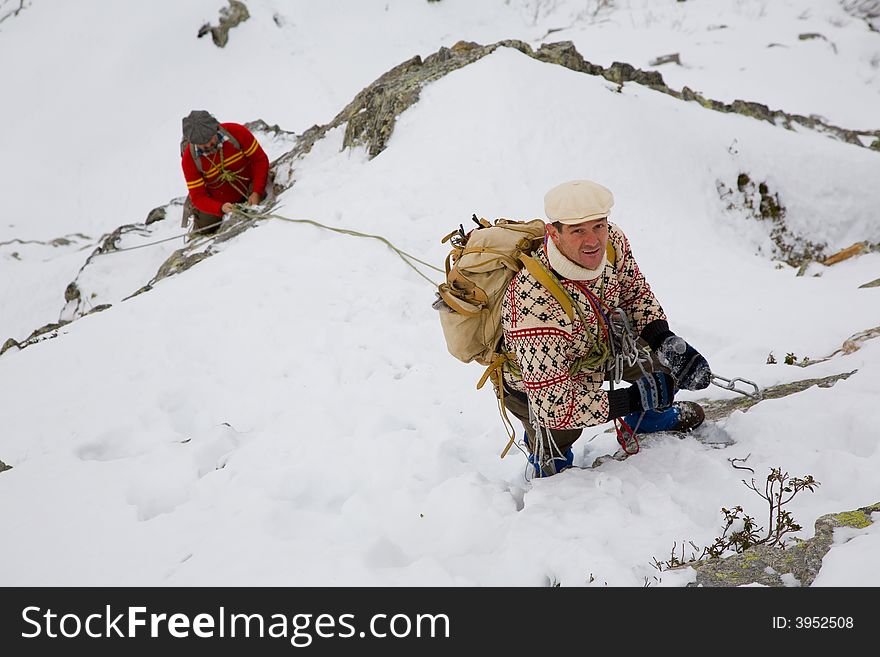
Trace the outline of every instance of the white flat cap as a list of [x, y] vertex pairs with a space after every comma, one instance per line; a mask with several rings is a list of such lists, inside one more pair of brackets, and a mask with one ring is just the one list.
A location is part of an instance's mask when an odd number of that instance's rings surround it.
[[544, 197], [544, 203], [545, 213], [549, 221], [565, 224], [575, 224], [608, 217], [614, 202], [613, 195], [610, 190], [599, 184], [588, 180], [576, 180], [563, 183], [550, 190]]

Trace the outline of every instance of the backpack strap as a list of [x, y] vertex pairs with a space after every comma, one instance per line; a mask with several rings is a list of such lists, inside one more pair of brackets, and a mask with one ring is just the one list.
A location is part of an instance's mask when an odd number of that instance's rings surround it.
[[200, 158], [196, 153], [196, 148], [194, 144], [189, 143], [189, 148], [191, 157], [200, 175], [204, 178], [204, 171], [201, 163]]
[[530, 274], [544, 287], [549, 291], [560, 304], [568, 316], [570, 321], [574, 321], [575, 311], [573, 305], [569, 297], [563, 289], [559, 280], [543, 267], [533, 258], [522, 253], [519, 257]]
[[226, 139], [230, 141], [235, 148], [237, 150], [241, 151], [242, 149], [240, 143], [231, 133], [221, 126], [218, 131], [226, 137]]

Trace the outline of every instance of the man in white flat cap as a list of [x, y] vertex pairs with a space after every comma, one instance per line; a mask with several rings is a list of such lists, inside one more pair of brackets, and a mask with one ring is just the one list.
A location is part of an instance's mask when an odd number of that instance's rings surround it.
[[[572, 465], [571, 447], [585, 427], [622, 419], [622, 446], [633, 445], [633, 435], [658, 431], [689, 431], [704, 421], [703, 409], [695, 402], [673, 402], [676, 389], [700, 390], [710, 384], [711, 373], [706, 358], [670, 330], [666, 316], [637, 265], [625, 234], [608, 220], [614, 203], [612, 192], [591, 180], [574, 180], [558, 185], [545, 194], [546, 234], [543, 248], [534, 253], [536, 259], [548, 273], [556, 277], [571, 298], [575, 311], [570, 318], [556, 298], [525, 267], [511, 280], [502, 303], [503, 349], [514, 357], [503, 369], [504, 405], [524, 424], [526, 448], [536, 476], [550, 476]], [[614, 382], [629, 381], [632, 385], [614, 390]], [[610, 391], [603, 388], [605, 380], [612, 380]]]

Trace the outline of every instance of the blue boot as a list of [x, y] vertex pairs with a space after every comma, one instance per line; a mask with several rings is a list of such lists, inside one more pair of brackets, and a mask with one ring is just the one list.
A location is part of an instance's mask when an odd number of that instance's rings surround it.
[[[551, 476], [573, 466], [573, 453], [570, 447], [567, 449], [563, 457], [557, 457], [545, 465], [543, 470], [536, 461], [536, 456], [532, 453], [527, 433], [524, 433], [524, 442], [529, 451], [528, 460], [534, 471], [534, 476], [538, 478]], [[553, 472], [546, 472], [552, 467]]]
[[640, 423], [641, 412], [637, 412], [626, 415], [623, 420], [630, 428], [635, 429], [638, 423], [637, 434], [642, 434], [666, 431], [675, 431], [686, 432], [698, 426], [704, 421], [705, 415], [701, 406], [693, 402], [683, 401], [685, 402], [674, 402], [671, 407], [662, 411], [651, 410], [646, 411]]

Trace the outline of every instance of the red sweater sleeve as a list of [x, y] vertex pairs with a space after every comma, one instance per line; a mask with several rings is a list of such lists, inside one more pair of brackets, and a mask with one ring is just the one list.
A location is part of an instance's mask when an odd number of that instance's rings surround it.
[[245, 126], [235, 123], [223, 123], [223, 127], [238, 140], [244, 155], [251, 167], [253, 186], [253, 190], [264, 197], [269, 165], [268, 157], [254, 136]]

